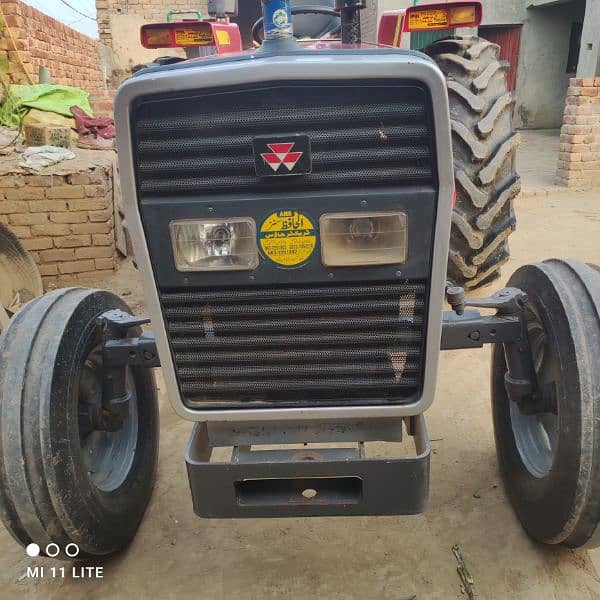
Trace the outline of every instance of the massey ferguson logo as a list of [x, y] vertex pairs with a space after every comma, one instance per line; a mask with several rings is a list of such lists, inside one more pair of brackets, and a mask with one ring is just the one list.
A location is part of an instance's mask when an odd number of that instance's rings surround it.
[[292, 152], [292, 150], [296, 143], [279, 143], [267, 144], [267, 146], [272, 152], [260, 153], [263, 159], [276, 173], [283, 164], [290, 172], [304, 153], [296, 151]]
[[262, 177], [273, 176], [306, 174], [311, 172], [311, 164], [310, 141], [307, 135], [295, 134], [283, 136], [258, 136], [253, 139], [256, 174]]

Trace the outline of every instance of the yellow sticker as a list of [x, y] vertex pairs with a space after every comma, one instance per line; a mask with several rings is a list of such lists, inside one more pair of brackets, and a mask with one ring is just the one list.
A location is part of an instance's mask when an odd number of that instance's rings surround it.
[[226, 30], [217, 29], [216, 34], [217, 40], [220, 45], [230, 45], [231, 43], [229, 32]]
[[199, 46], [212, 45], [214, 42], [212, 31], [204, 28], [200, 29], [196, 28], [177, 28], [175, 31], [175, 40], [176, 44], [183, 46], [197, 45]]
[[304, 263], [310, 258], [316, 246], [316, 232], [312, 221], [304, 214], [295, 210], [281, 210], [272, 213], [262, 223], [259, 234], [260, 244], [265, 256], [277, 264], [286, 267], [294, 267]]
[[421, 10], [410, 13], [409, 18], [409, 29], [423, 29], [448, 26], [448, 13], [446, 9]]

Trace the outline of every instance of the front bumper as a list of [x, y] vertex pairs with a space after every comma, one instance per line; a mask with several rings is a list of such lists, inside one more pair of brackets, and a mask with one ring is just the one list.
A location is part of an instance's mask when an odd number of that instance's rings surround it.
[[[258, 432], [235, 426], [213, 430], [207, 423], [199, 423], [194, 426], [186, 455], [186, 463], [195, 513], [203, 517], [213, 518], [330, 516], [415, 514], [423, 511], [428, 499], [430, 454], [431, 450], [424, 418], [420, 416], [406, 419], [407, 432], [413, 437], [416, 453], [413, 457], [366, 457], [364, 441], [340, 448], [316, 448], [304, 446], [296, 449], [252, 450], [248, 443], [289, 443], [293, 440], [343, 441], [348, 442], [374, 435], [378, 437], [388, 436], [398, 442], [402, 436], [402, 419], [387, 420], [384, 432], [372, 423], [365, 430], [365, 423], [350, 423], [342, 430], [337, 423], [309, 423], [288, 427], [275, 424]], [[234, 446], [230, 461], [211, 461], [213, 450], [220, 446]]]

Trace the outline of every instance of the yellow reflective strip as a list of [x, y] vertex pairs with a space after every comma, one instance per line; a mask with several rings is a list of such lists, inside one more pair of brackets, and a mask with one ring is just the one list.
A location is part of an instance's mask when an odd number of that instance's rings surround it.
[[398, 15], [397, 19], [395, 33], [394, 32], [393, 46], [395, 47], [399, 47], [401, 31], [401, 27], [404, 15]]

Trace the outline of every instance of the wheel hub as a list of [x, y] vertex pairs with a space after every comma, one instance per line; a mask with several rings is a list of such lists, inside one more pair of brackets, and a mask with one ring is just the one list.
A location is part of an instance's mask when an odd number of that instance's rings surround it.
[[559, 420], [556, 398], [560, 371], [553, 351], [550, 345], [540, 318], [534, 308], [528, 306], [525, 310], [529, 340], [537, 383], [535, 410], [528, 406], [526, 412], [514, 401], [510, 401], [510, 416], [512, 429], [517, 449], [526, 468], [534, 477], [543, 478], [551, 471], [557, 447]]
[[137, 443], [138, 431], [138, 417], [136, 392], [132, 374], [130, 368], [127, 379], [127, 386], [129, 394], [129, 406], [125, 416], [115, 415], [104, 410], [102, 406], [102, 371], [101, 348], [95, 348], [85, 361], [80, 378], [79, 411], [81, 458], [85, 469], [92, 483], [102, 492], [111, 492], [121, 486], [126, 479], [132, 467]]

